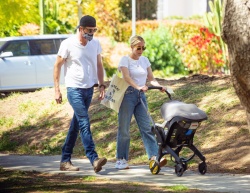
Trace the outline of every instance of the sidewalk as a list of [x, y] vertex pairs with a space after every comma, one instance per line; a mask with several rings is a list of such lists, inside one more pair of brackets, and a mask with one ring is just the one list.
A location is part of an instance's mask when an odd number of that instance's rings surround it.
[[73, 164], [78, 167], [80, 167], [80, 171], [76, 172], [64, 172], [59, 170], [60, 160], [61, 156], [22, 156], [16, 155], [0, 154], [0, 166], [6, 169], [20, 170], [29, 171], [36, 170], [34, 171], [53, 173], [51, 174], [65, 173], [66, 175], [79, 176], [83, 176], [90, 175], [102, 178], [116, 179], [126, 181], [148, 183], [154, 184], [160, 186], [166, 186], [183, 185], [188, 187], [197, 189], [202, 190], [206, 190], [218, 192], [237, 193], [250, 193], [250, 175], [246, 175], [218, 174], [214, 174], [206, 173], [205, 175], [201, 175], [198, 171], [193, 172], [188, 170], [184, 172], [184, 173], [181, 177], [177, 177], [175, 173], [173, 168], [163, 167], [158, 175], [152, 175], [149, 169], [149, 165], [144, 165], [130, 166], [130, 169], [126, 170], [118, 170], [114, 168], [115, 163], [108, 162], [98, 174], [94, 173], [93, 169], [90, 163], [87, 159], [72, 159]]

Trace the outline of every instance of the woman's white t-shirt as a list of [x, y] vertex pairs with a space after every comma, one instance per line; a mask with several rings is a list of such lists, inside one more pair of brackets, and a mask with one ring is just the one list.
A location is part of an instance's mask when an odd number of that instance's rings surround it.
[[64, 65], [65, 87], [87, 88], [91, 88], [94, 84], [98, 83], [97, 68], [97, 56], [102, 52], [101, 46], [97, 38], [87, 42], [86, 46], [81, 45], [79, 40], [76, 35], [74, 35], [62, 41], [58, 53], [58, 55], [67, 60]]
[[131, 58], [128, 56], [123, 56], [120, 61], [119, 66], [118, 64], [118, 68], [120, 71], [120, 67], [127, 67], [129, 72], [130, 76], [135, 83], [140, 87], [145, 85], [146, 83], [148, 72], [147, 73], [147, 68], [151, 66], [151, 65], [147, 57], [143, 56], [140, 56], [138, 60], [135, 60]]

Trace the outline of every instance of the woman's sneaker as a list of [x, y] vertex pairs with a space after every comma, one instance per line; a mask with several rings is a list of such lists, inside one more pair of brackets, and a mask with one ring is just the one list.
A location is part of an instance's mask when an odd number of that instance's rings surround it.
[[129, 169], [129, 166], [126, 160], [124, 159], [120, 160], [119, 159], [116, 163], [115, 168], [118, 169], [122, 170], [123, 169]]

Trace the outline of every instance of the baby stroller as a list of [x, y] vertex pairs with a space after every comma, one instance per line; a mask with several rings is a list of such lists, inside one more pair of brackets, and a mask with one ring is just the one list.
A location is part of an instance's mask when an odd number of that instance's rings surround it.
[[[175, 100], [172, 100], [171, 95], [167, 90], [166, 92], [170, 100], [170, 101], [164, 103], [161, 107], [161, 114], [164, 121], [162, 124], [155, 123], [149, 114], [152, 124], [152, 131], [155, 135], [159, 147], [158, 152], [157, 159], [149, 162], [149, 168], [152, 174], [158, 174], [161, 168], [159, 164], [162, 157], [167, 154], [170, 154], [171, 159], [175, 164], [175, 172], [177, 176], [181, 177], [186, 169], [187, 171], [188, 162], [193, 159], [196, 154], [202, 162], [199, 164], [198, 169], [201, 174], [205, 174], [207, 170], [207, 166], [205, 160], [205, 158], [202, 154], [193, 144], [193, 138], [197, 128], [200, 126], [201, 122], [207, 119], [206, 113], [193, 104], [189, 104]], [[183, 157], [179, 157], [181, 151], [184, 147], [189, 148], [193, 153], [192, 157], [187, 158]], [[155, 87], [152, 86], [147, 89], [163, 89], [160, 87]], [[147, 110], [140, 97], [139, 97], [141, 102]]]

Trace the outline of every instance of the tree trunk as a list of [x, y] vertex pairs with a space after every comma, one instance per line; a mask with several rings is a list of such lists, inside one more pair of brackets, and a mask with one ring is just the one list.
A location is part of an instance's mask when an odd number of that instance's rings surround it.
[[231, 71], [232, 82], [236, 92], [242, 104], [245, 108], [247, 116], [248, 127], [250, 132], [250, 16], [250, 0], [224, 0], [224, 17], [222, 27], [222, 37], [225, 42], [228, 46], [229, 57], [230, 73]]

